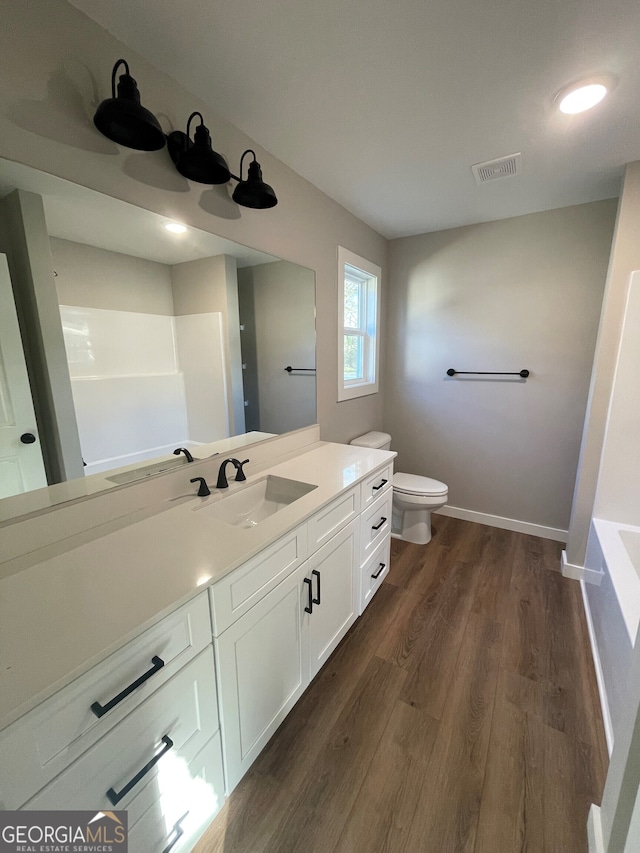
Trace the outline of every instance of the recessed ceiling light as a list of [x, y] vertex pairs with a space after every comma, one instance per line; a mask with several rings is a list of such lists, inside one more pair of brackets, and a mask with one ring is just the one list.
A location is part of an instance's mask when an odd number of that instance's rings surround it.
[[182, 224], [174, 222], [170, 222], [164, 224], [165, 229], [175, 234], [182, 234], [187, 231], [187, 227]]
[[558, 109], [565, 114], [577, 114], [592, 108], [600, 102], [608, 93], [610, 86], [606, 80], [591, 80], [575, 84], [562, 90], [557, 97]]

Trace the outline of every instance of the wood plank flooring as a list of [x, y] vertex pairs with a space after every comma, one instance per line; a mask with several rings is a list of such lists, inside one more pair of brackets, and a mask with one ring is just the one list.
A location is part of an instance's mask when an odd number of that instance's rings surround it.
[[432, 542], [427, 547], [392, 541], [391, 570], [385, 583], [234, 792], [195, 850], [200, 853], [587, 853], [586, 813], [592, 802], [599, 803], [607, 767], [607, 753], [579, 586], [559, 575], [560, 544], [437, 515]]

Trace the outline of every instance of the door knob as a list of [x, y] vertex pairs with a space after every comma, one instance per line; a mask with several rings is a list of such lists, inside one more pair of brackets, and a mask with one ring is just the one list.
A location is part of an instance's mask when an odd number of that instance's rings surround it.
[[32, 433], [26, 432], [20, 436], [20, 441], [24, 444], [32, 444], [36, 442], [36, 437]]

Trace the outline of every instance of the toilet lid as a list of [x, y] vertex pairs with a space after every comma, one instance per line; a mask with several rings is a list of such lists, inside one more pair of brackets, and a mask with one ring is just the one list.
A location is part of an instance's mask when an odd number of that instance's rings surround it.
[[448, 492], [448, 488], [446, 484], [431, 478], [411, 474], [401, 473], [395, 473], [393, 477], [393, 489], [398, 492], [408, 494], [431, 496], [443, 495]]

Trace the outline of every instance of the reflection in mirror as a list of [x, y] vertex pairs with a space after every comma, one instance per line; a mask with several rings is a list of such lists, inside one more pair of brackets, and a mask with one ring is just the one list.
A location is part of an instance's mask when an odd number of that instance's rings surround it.
[[[52, 287], [59, 310], [85, 475], [102, 475], [117, 483], [135, 479], [139, 471], [153, 472], [149, 460], [164, 459], [161, 469], [186, 464], [185, 455], [173, 456], [175, 448], [185, 447], [197, 460], [215, 451], [215, 443], [226, 440], [223, 449], [313, 424], [316, 419], [315, 353], [315, 280], [313, 271], [191, 228], [178, 235], [167, 230], [168, 219], [16, 164], [0, 161], [0, 197], [20, 188], [41, 197], [52, 269], [47, 287]], [[12, 209], [3, 202], [1, 225], [5, 226]], [[0, 234], [0, 251], [6, 251], [9, 229]], [[22, 284], [13, 280], [14, 291]]]

